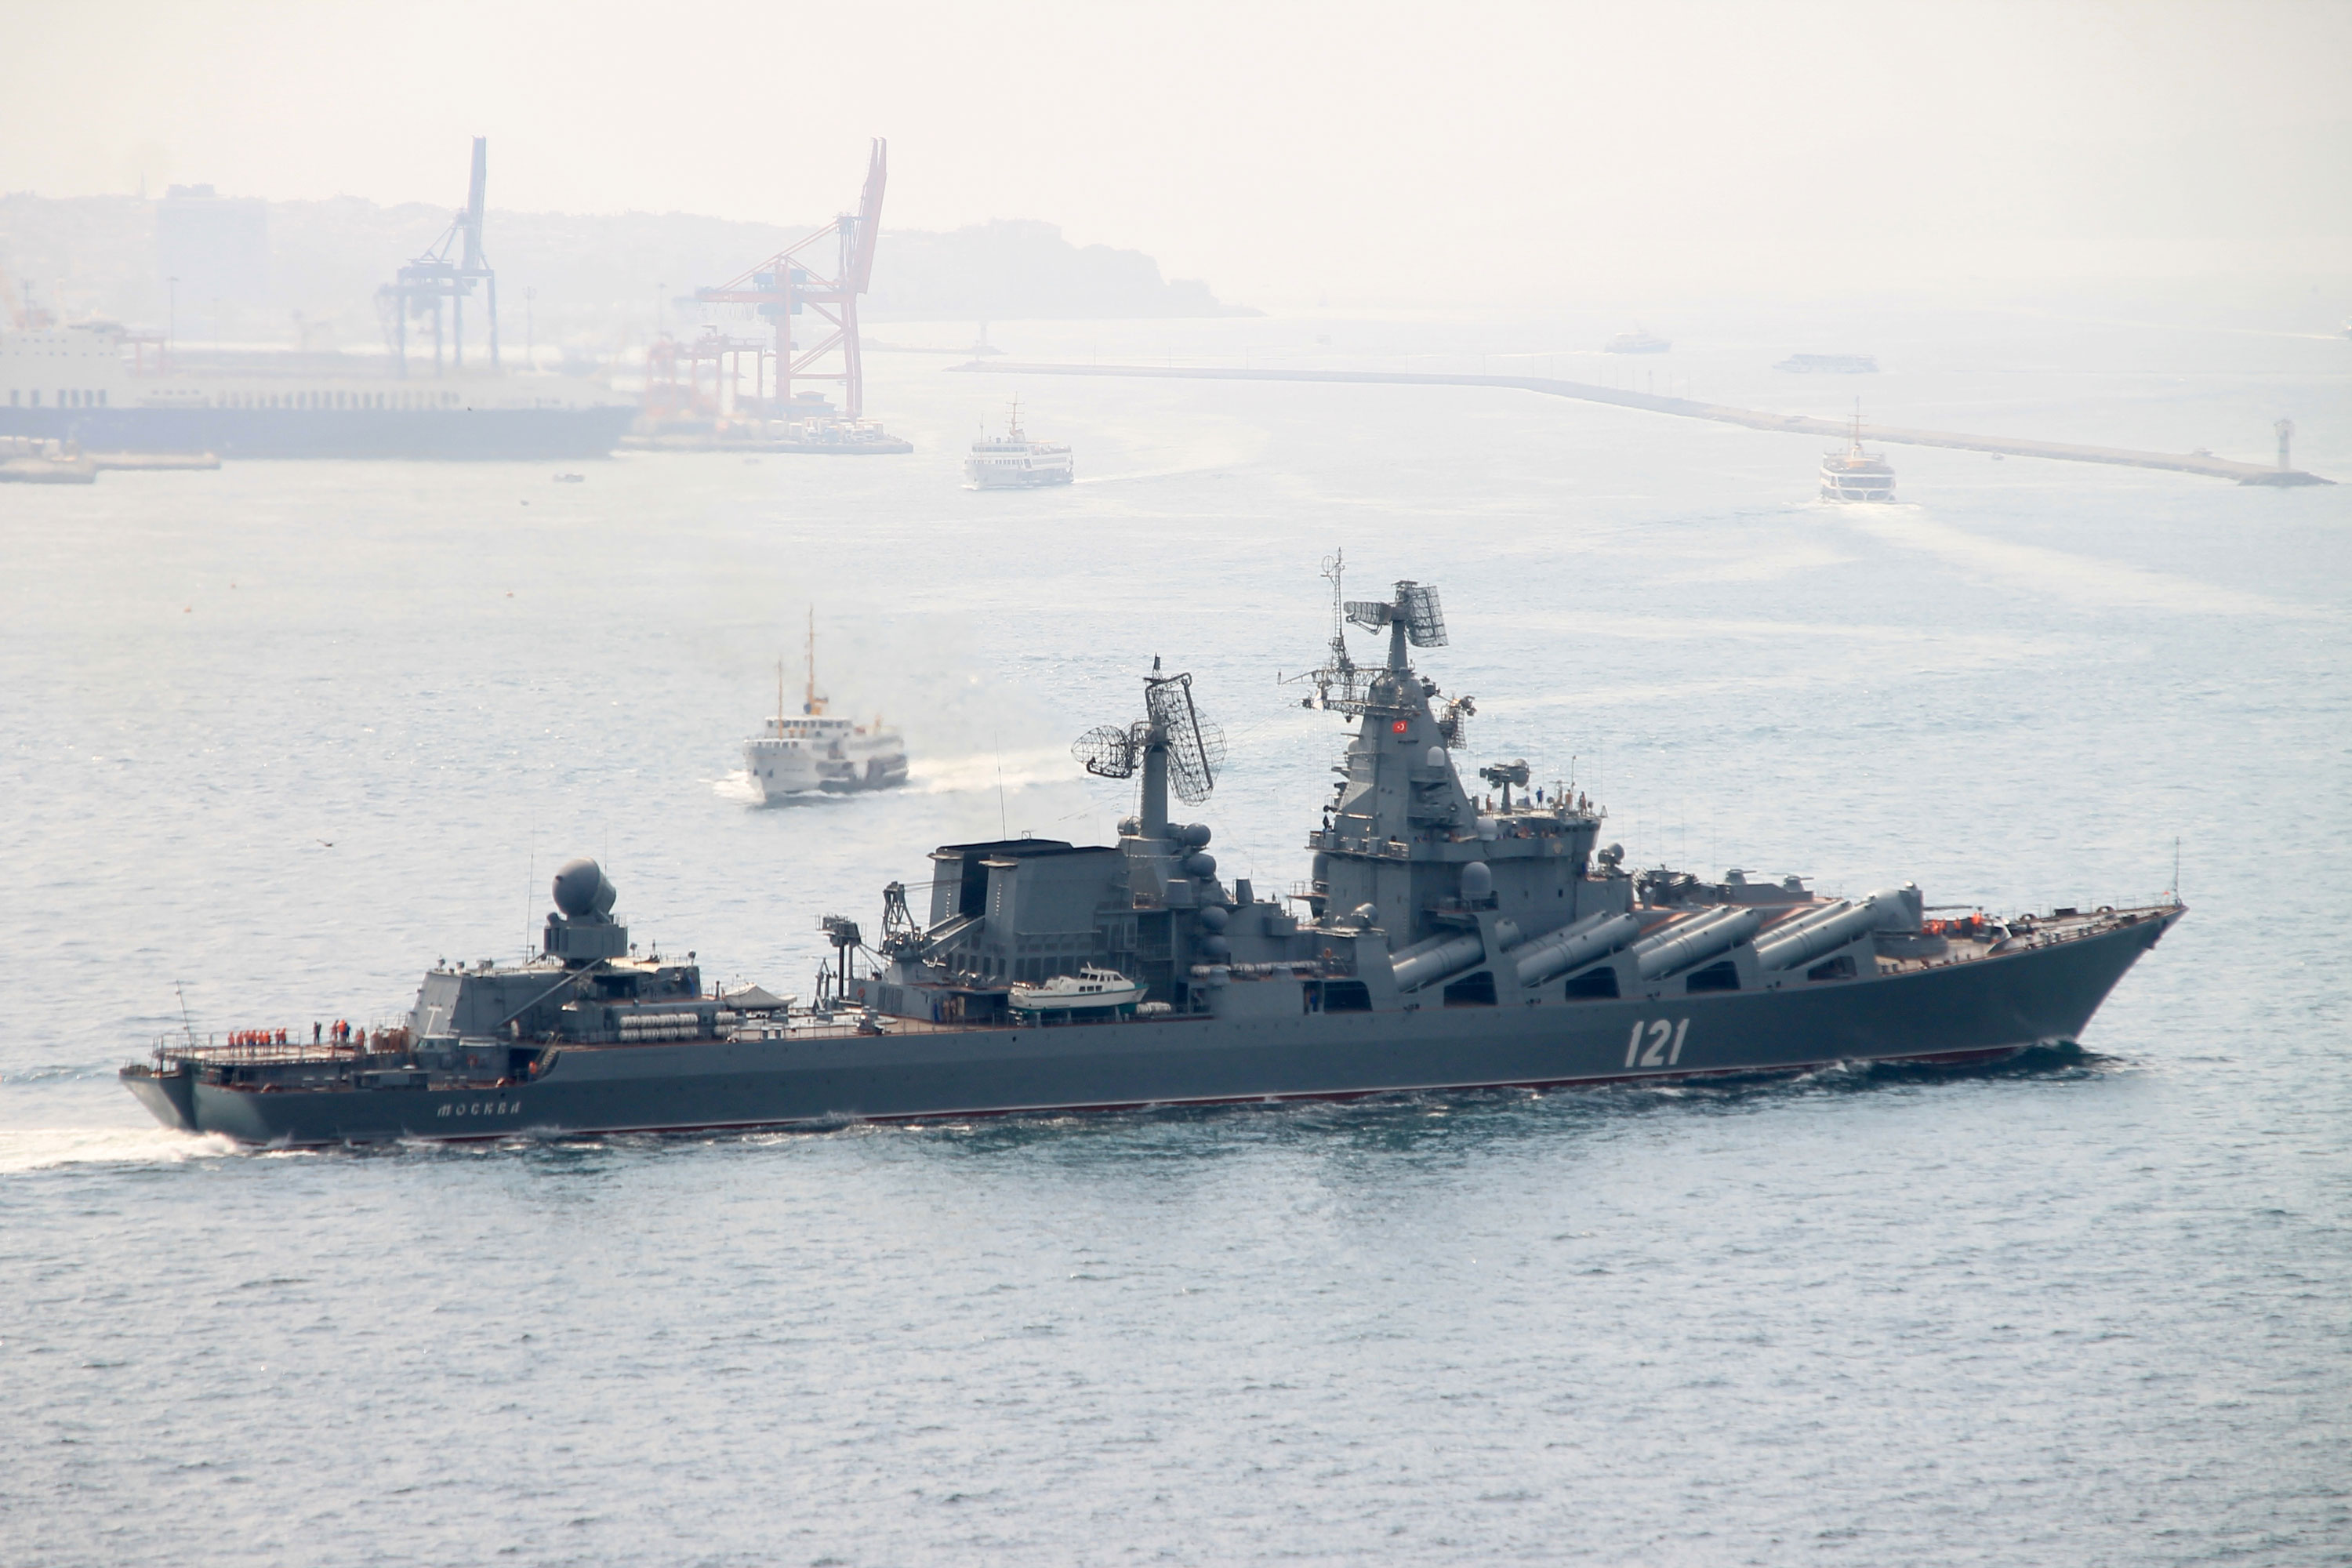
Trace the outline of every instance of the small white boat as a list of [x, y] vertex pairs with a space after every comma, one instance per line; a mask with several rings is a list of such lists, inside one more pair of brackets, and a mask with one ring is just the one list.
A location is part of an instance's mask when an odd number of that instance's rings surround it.
[[1087, 1012], [1108, 1009], [1125, 1013], [1141, 1000], [1145, 987], [1115, 971], [1088, 964], [1074, 975], [1059, 973], [1037, 984], [1017, 983], [1009, 987], [1009, 1005], [1013, 1011], [1036, 1014]]

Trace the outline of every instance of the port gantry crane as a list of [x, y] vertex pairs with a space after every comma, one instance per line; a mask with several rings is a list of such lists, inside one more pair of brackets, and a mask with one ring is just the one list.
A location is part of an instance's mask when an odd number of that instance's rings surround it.
[[[868, 289], [887, 175], [886, 140], [873, 141], [868, 171], [856, 214], [845, 214], [719, 287], [696, 289], [698, 302], [750, 305], [775, 325], [777, 370], [774, 408], [779, 417], [790, 417], [794, 380], [841, 382], [844, 416], [854, 421], [863, 415], [862, 363], [856, 313], [856, 298]], [[813, 314], [821, 325], [814, 341], [803, 347], [793, 336], [794, 318]], [[834, 277], [823, 276], [814, 264], [828, 237], [837, 240]], [[820, 368], [826, 356], [838, 353], [839, 368]]]
[[[442, 300], [447, 300], [456, 372], [464, 372], [463, 302], [478, 280], [487, 284], [491, 369], [499, 369], [495, 271], [488, 264], [483, 244], [487, 172], [487, 138], [476, 137], [473, 145], [468, 202], [432, 247], [398, 269], [395, 282], [380, 286], [377, 294], [380, 312], [390, 316], [396, 375], [407, 376], [407, 324], [409, 317], [431, 314], [435, 375], [442, 374], [444, 341]], [[457, 260], [450, 258], [453, 246], [457, 247]]]

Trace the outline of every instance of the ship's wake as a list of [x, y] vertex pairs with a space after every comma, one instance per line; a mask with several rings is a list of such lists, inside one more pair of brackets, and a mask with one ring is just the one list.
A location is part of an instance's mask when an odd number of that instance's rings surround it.
[[218, 1133], [192, 1134], [160, 1128], [84, 1127], [0, 1130], [0, 1176], [86, 1165], [165, 1164], [226, 1156], [239, 1152], [236, 1142]]
[[1007, 790], [1072, 782], [1075, 769], [1066, 751], [1056, 747], [1000, 752], [977, 752], [957, 757], [927, 759], [911, 766], [907, 792], [920, 795], [948, 795], [992, 790], [1001, 786]]
[[841, 804], [873, 795], [947, 795], [1072, 783], [1073, 767], [1066, 752], [1058, 749], [1037, 750], [927, 759], [911, 764], [906, 783], [884, 790], [835, 793], [809, 789], [768, 798], [746, 771], [737, 770], [712, 782], [712, 792], [718, 798], [754, 808], [787, 808]]
[[2269, 616], [2299, 614], [2295, 609], [2259, 595], [2174, 575], [2120, 562], [1994, 537], [1937, 521], [1925, 509], [1902, 503], [1823, 506], [1881, 542], [1937, 556], [1962, 572], [2093, 607]]

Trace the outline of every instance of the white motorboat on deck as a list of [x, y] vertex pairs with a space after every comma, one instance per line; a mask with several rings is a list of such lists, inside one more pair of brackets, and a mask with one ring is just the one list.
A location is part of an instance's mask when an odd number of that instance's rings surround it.
[[1132, 1009], [1142, 998], [1145, 987], [1117, 971], [1088, 964], [1074, 974], [1056, 974], [1038, 983], [1015, 983], [1009, 987], [1008, 1005], [1013, 1011], [1044, 1014], [1089, 1012], [1112, 1008], [1123, 1014]]

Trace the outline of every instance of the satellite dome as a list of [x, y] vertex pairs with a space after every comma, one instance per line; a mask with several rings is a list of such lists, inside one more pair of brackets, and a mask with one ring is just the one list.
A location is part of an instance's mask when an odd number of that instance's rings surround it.
[[1494, 883], [1491, 868], [1484, 861], [1471, 861], [1464, 866], [1461, 876], [1461, 889], [1464, 900], [1471, 901], [1482, 900], [1493, 896]]
[[571, 920], [610, 914], [617, 893], [595, 859], [580, 857], [565, 864], [553, 879], [552, 896], [559, 910]]

